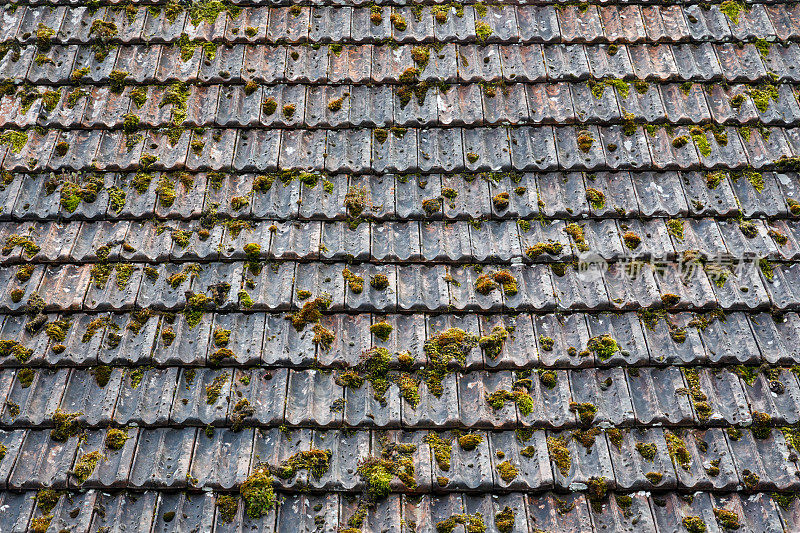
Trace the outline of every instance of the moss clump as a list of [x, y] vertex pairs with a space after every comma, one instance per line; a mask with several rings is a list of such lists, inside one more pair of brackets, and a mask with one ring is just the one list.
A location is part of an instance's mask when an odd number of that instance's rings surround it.
[[239, 497], [238, 496], [218, 494], [216, 497], [216, 502], [215, 504], [218, 510], [218, 513], [222, 519], [223, 523], [230, 523], [235, 519], [238, 508]]
[[359, 294], [363, 291], [364, 281], [363, 277], [359, 276], [355, 274], [347, 268], [342, 271], [342, 275], [351, 291], [355, 294]]
[[648, 481], [654, 485], [658, 485], [662, 480], [663, 478], [663, 474], [656, 472], [649, 472], [645, 474], [645, 477]]
[[477, 39], [482, 43], [486, 41], [493, 33], [491, 26], [487, 23], [476, 19], [474, 27]]
[[570, 223], [563, 229], [572, 239], [576, 246], [580, 252], [584, 252], [589, 250], [588, 244], [586, 243], [584, 231], [582, 226], [576, 223]]
[[615, 353], [620, 351], [619, 345], [614, 338], [607, 334], [605, 334], [588, 339], [587, 349], [591, 352], [601, 361], [605, 361], [612, 357]]
[[110, 379], [112, 371], [111, 367], [107, 365], [99, 365], [90, 370], [90, 372], [94, 378], [96, 383], [100, 388], [104, 388], [108, 383]]
[[223, 386], [228, 382], [230, 375], [226, 372], [217, 376], [213, 379], [212, 383], [206, 386], [206, 402], [209, 406], [215, 404], [221, 395]]
[[771, 434], [771, 416], [765, 413], [757, 411], [753, 411], [752, 414], [752, 428], [751, 428], [754, 438], [761, 440], [769, 438]]
[[592, 134], [586, 130], [582, 130], [578, 132], [577, 141], [578, 147], [582, 152], [587, 153], [590, 151], [594, 141]]
[[702, 156], [707, 157], [711, 154], [711, 147], [708, 139], [703, 129], [697, 126], [690, 127], [690, 133], [693, 140], [698, 150]]
[[501, 326], [494, 326], [491, 334], [481, 337], [479, 341], [479, 345], [490, 358], [494, 359], [499, 355], [502, 350], [509, 333], [505, 327]]
[[551, 459], [559, 470], [562, 476], [567, 476], [571, 469], [571, 457], [569, 449], [567, 445], [567, 440], [561, 437], [548, 437], [547, 440], [548, 451]]
[[682, 524], [686, 529], [688, 533], [704, 533], [708, 530], [704, 522], [701, 517], [695, 516], [687, 516], [682, 519]]
[[256, 519], [261, 517], [273, 508], [275, 504], [275, 499], [274, 490], [272, 484], [273, 479], [266, 465], [259, 465], [256, 469], [242, 484], [240, 488], [240, 493], [245, 503], [245, 511], [250, 518]]
[[30, 387], [32, 383], [35, 376], [35, 370], [30, 368], [24, 368], [19, 370], [17, 374], [17, 379], [20, 384], [21, 388], [26, 388]]
[[515, 513], [510, 507], [506, 506], [504, 509], [495, 515], [495, 526], [500, 533], [509, 533], [514, 530], [515, 520]]
[[518, 471], [516, 467], [507, 460], [502, 462], [497, 465], [497, 469], [501, 479], [507, 483], [509, 483], [515, 479], [518, 475]]
[[[393, 27], [398, 31], [405, 31], [407, 27], [407, 23], [403, 16], [396, 12], [393, 12], [390, 16], [390, 21]], [[373, 24], [375, 23], [375, 19], [373, 19]]]
[[219, 347], [223, 347], [227, 346], [230, 340], [231, 330], [226, 329], [219, 327], [214, 329], [213, 338], [215, 346]]
[[325, 351], [329, 350], [332, 344], [335, 339], [335, 335], [333, 331], [319, 324], [315, 324], [313, 328], [314, 335], [313, 338], [313, 342]]
[[581, 424], [587, 426], [591, 424], [598, 410], [594, 404], [586, 402], [584, 403], [571, 402], [569, 405], [569, 410], [578, 414]]
[[423, 440], [428, 444], [433, 452], [437, 464], [442, 471], [449, 471], [451, 464], [452, 444], [450, 439], [445, 439], [433, 432], [430, 432]]
[[597, 189], [593, 188], [588, 188], [586, 191], [585, 196], [588, 202], [592, 208], [597, 210], [602, 209], [605, 205], [605, 196], [603, 192]]
[[296, 331], [301, 332], [307, 324], [316, 322], [322, 317], [322, 311], [327, 310], [332, 300], [329, 294], [325, 293], [312, 300], [305, 302], [300, 310], [288, 317]]
[[508, 192], [501, 192], [493, 197], [492, 201], [495, 209], [498, 211], [502, 211], [508, 208], [510, 201], [510, 196]]
[[596, 477], [592, 476], [587, 482], [587, 496], [591, 504], [593, 511], [598, 513], [602, 511], [602, 505], [606, 498], [609, 488], [610, 482], [604, 477]]
[[388, 340], [393, 330], [393, 326], [385, 322], [378, 322], [380, 323], [373, 324], [370, 328], [371, 333], [384, 342]]
[[389, 286], [389, 281], [388, 277], [384, 274], [377, 274], [370, 279], [370, 286], [374, 289], [380, 291], [386, 290]]
[[684, 224], [683, 220], [677, 219], [668, 219], [666, 223], [668, 233], [681, 242], [684, 238]]
[[37, 508], [41, 511], [43, 515], [49, 515], [58, 503], [61, 496], [61, 493], [52, 489], [42, 489], [37, 492], [36, 499]]
[[375, 138], [375, 140], [382, 144], [387, 140], [388, 136], [388, 130], [384, 128], [377, 128], [373, 130], [373, 134]]
[[657, 448], [655, 444], [651, 443], [643, 443], [639, 442], [641, 443], [637, 443], [635, 447], [638, 453], [646, 460], [651, 461], [655, 458], [657, 452]]
[[691, 463], [691, 456], [683, 439], [670, 430], [665, 430], [665, 436], [668, 452], [673, 461], [679, 465], [685, 470], [689, 470]]
[[470, 433], [459, 436], [457, 440], [461, 448], [466, 451], [471, 451], [475, 449], [483, 440], [482, 436], [478, 434], [474, 434]]
[[720, 508], [714, 508], [713, 511], [718, 522], [725, 530], [737, 530], [741, 527], [739, 516], [735, 512]]
[[436, 533], [451, 533], [459, 525], [463, 525], [465, 533], [483, 533], [487, 530], [483, 519], [483, 515], [479, 512], [472, 514], [456, 514], [452, 515], [447, 519], [436, 524]]
[[287, 119], [291, 119], [294, 115], [296, 110], [296, 105], [294, 104], [287, 104], [283, 106], [282, 111], [283, 116]]
[[274, 114], [277, 109], [278, 105], [276, 101], [273, 97], [267, 97], [262, 103], [262, 111], [266, 116], [270, 116]]
[[490, 394], [486, 394], [485, 398], [487, 403], [495, 410], [503, 407], [507, 401], [515, 402], [520, 412], [524, 416], [529, 415], [533, 410], [534, 403], [530, 394], [519, 385], [515, 383], [513, 391], [502, 389]]
[[726, 0], [719, 5], [719, 10], [727, 16], [733, 24], [738, 25], [740, 13], [745, 9], [745, 6], [737, 0]]
[[545, 253], [555, 256], [561, 253], [563, 247], [561, 243], [552, 241], [547, 242], [540, 242], [528, 247], [525, 251], [526, 256], [532, 260]]
[[21, 248], [25, 256], [30, 259], [37, 255], [40, 250], [40, 246], [38, 246], [30, 235], [13, 234], [6, 238], [6, 242], [2, 249], [2, 254], [6, 256], [10, 255], [17, 247]]
[[466, 356], [478, 343], [478, 338], [473, 334], [468, 333], [459, 328], [451, 328], [425, 341], [423, 348], [428, 360], [428, 366], [425, 370], [425, 378], [429, 391], [438, 398], [443, 393], [442, 380], [450, 372], [449, 365], [454, 362], [460, 367], [463, 367], [466, 361]]
[[119, 450], [123, 448], [126, 441], [130, 438], [125, 430], [114, 428], [109, 428], [106, 434], [105, 445], [109, 450]]
[[91, 476], [100, 460], [106, 458], [98, 451], [93, 451], [82, 456], [75, 466], [73, 470], [74, 475], [77, 479], [79, 484], [82, 484]]
[[557, 383], [557, 375], [555, 371], [551, 370], [543, 370], [538, 370], [540, 381], [542, 385], [549, 389], [553, 389]]
[[38, 517], [32, 518], [28, 530], [29, 533], [46, 533], [50, 526], [53, 516], [52, 514], [48, 514]]
[[331, 450], [324, 450], [313, 449], [296, 453], [275, 469], [275, 475], [283, 479], [291, 479], [301, 470], [306, 470], [310, 472], [312, 476], [318, 479], [324, 475], [328, 470], [330, 466]]
[[213, 300], [204, 294], [200, 293], [188, 295], [184, 310], [184, 315], [186, 319], [187, 325], [189, 325], [190, 329], [199, 324], [205, 311], [213, 310]]
[[390, 484], [394, 476], [394, 466], [389, 460], [378, 458], [368, 458], [358, 466], [357, 471], [366, 484], [366, 489], [367, 493], [371, 499], [377, 500], [388, 496], [391, 490]]
[[623, 234], [623, 240], [625, 244], [629, 249], [634, 250], [638, 248], [641, 242], [641, 237], [636, 234], [636, 233], [632, 231], [628, 231]]
[[51, 439], [60, 442], [65, 442], [71, 437], [78, 435], [81, 431], [81, 427], [78, 421], [78, 417], [82, 414], [81, 412], [69, 413], [58, 408], [53, 415], [52, 420], [55, 427], [50, 432]]

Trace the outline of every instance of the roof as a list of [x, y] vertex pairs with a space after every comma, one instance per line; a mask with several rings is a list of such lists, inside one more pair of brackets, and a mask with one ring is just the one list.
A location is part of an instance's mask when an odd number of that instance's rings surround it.
[[470, 4], [195, 0], [183, 3], [144, 2], [28, 2], [3, 6], [0, 45], [0, 508], [10, 531], [236, 531], [449, 532], [634, 531], [795, 531], [800, 529], [800, 349], [800, 225], [800, 5], [796, 2], [523, 2], [499, 5]]

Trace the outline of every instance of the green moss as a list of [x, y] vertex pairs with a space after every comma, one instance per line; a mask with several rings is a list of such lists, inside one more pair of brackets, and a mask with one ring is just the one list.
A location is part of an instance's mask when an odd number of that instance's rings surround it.
[[678, 240], [682, 241], [684, 237], [684, 224], [683, 220], [677, 219], [668, 219], [666, 222], [667, 228], [667, 232]]
[[711, 147], [705, 132], [700, 128], [696, 126], [690, 128], [690, 133], [693, 140], [699, 152], [705, 157], [709, 156], [711, 153]]
[[496, 359], [502, 350], [509, 333], [505, 327], [501, 326], [494, 326], [491, 334], [481, 337], [479, 341], [479, 345], [490, 359]]
[[478, 512], [471, 514], [456, 514], [452, 515], [447, 519], [436, 524], [436, 533], [451, 533], [459, 525], [463, 525], [465, 533], [484, 533], [486, 529], [482, 514]]
[[119, 450], [123, 448], [126, 441], [130, 438], [125, 430], [116, 428], [109, 428], [106, 434], [105, 445], [109, 450]]
[[393, 27], [398, 31], [405, 31], [407, 27], [407, 23], [403, 16], [396, 12], [393, 12], [390, 16], [390, 21]]
[[589, 247], [585, 240], [584, 230], [582, 226], [576, 223], [570, 223], [563, 229], [572, 239], [579, 251], [583, 252], [589, 250]]
[[683, 439], [671, 430], [665, 430], [664, 434], [666, 441], [668, 451], [670, 456], [674, 462], [685, 470], [689, 471], [691, 464], [691, 456]]
[[366, 489], [367, 493], [371, 499], [376, 500], [381, 499], [389, 495], [391, 489], [390, 485], [394, 476], [392, 463], [386, 459], [376, 458], [368, 458], [359, 465], [357, 471], [366, 484]]
[[93, 451], [82, 456], [76, 464], [73, 470], [73, 474], [77, 479], [79, 484], [82, 484], [91, 476], [100, 460], [105, 458], [100, 451]]
[[638, 453], [645, 459], [652, 462], [655, 457], [657, 452], [657, 448], [655, 444], [649, 443], [644, 443], [638, 442], [635, 447]]
[[571, 457], [567, 442], [564, 438], [551, 436], [547, 438], [548, 451], [551, 459], [559, 470], [562, 476], [567, 476], [571, 469]]
[[77, 435], [81, 432], [81, 427], [78, 421], [78, 417], [83, 413], [77, 412], [73, 413], [62, 411], [59, 407], [53, 415], [52, 419], [54, 426], [50, 433], [51, 439], [60, 442], [66, 442], [69, 438]]
[[688, 533], [704, 533], [708, 530], [704, 522], [701, 517], [695, 516], [687, 516], [682, 519], [682, 524], [686, 529]]
[[597, 209], [602, 209], [605, 205], [605, 196], [603, 192], [593, 188], [588, 188], [585, 195], [587, 200], [592, 208]]
[[726, 15], [734, 25], [738, 25], [740, 19], [739, 18], [741, 11], [745, 9], [745, 6], [737, 0], [726, 0], [719, 5], [719, 10]]
[[602, 511], [602, 505], [606, 499], [610, 484], [610, 482], [604, 477], [596, 477], [592, 476], [587, 482], [587, 497], [592, 507], [593, 511], [598, 513]]
[[714, 508], [713, 511], [718, 522], [725, 530], [737, 530], [741, 527], [739, 516], [735, 512], [720, 508]]
[[608, 334], [605, 334], [588, 339], [587, 348], [590, 352], [594, 353], [598, 360], [603, 361], [607, 360], [620, 350], [619, 346], [616, 340]]
[[217, 511], [222, 520], [223, 523], [230, 523], [235, 519], [238, 508], [239, 497], [232, 495], [218, 494], [216, 497], [216, 503]]
[[509, 483], [515, 479], [518, 475], [518, 471], [516, 467], [507, 460], [502, 462], [497, 465], [497, 469], [501, 479], [507, 483]]
[[541, 255], [545, 253], [555, 256], [561, 253], [563, 247], [561, 243], [553, 241], [547, 242], [539, 242], [527, 248], [525, 251], [526, 256], [533, 260]]
[[272, 485], [273, 480], [266, 465], [259, 465], [256, 469], [242, 484], [240, 490], [241, 495], [245, 503], [245, 511], [250, 518], [256, 519], [261, 517], [273, 508], [276, 502], [274, 492]]
[[183, 312], [190, 329], [196, 326], [201, 321], [204, 311], [213, 310], [213, 302], [209, 297], [203, 294], [192, 294], [187, 296], [185, 307]]
[[45, 515], [49, 515], [56, 506], [62, 494], [52, 489], [42, 489], [37, 492], [36, 499], [37, 508]]
[[431, 432], [423, 439], [430, 447], [434, 455], [434, 457], [439, 468], [444, 471], [449, 471], [451, 465], [452, 445], [451, 440], [442, 438], [437, 433]]
[[4, 145], [6, 144], [10, 145], [12, 153], [20, 153], [28, 141], [28, 133], [25, 131], [8, 130], [0, 134], [0, 145]]
[[370, 331], [378, 338], [384, 342], [388, 340], [393, 330], [393, 326], [385, 322], [374, 323], [370, 328]]
[[571, 402], [569, 405], [569, 410], [578, 414], [581, 424], [587, 426], [591, 424], [598, 410], [594, 404], [586, 402], [584, 403]]
[[476, 20], [474, 25], [476, 36], [479, 42], [484, 43], [494, 33], [491, 27], [488, 23], [478, 20]]
[[32, 518], [30, 524], [28, 528], [28, 533], [45, 533], [49, 530], [53, 515], [49, 514], [46, 515]]
[[215, 377], [211, 384], [206, 387], [206, 402], [208, 405], [212, 405], [216, 403], [222, 393], [222, 389], [231, 376], [226, 372], [224, 372]]
[[482, 435], [473, 433], [467, 433], [469, 434], [464, 434], [458, 437], [458, 442], [461, 448], [466, 451], [471, 451], [477, 448], [477, 447], [483, 440]]
[[363, 277], [359, 276], [355, 274], [346, 267], [342, 272], [342, 275], [347, 285], [354, 294], [360, 294], [363, 290], [364, 282]]
[[232, 18], [237, 18], [242, 9], [224, 0], [193, 0], [188, 10], [189, 17], [193, 25], [197, 26], [204, 21], [211, 25], [213, 25], [220, 14], [224, 12]]
[[631, 231], [626, 231], [622, 237], [625, 244], [629, 249], [634, 250], [639, 247], [641, 242], [641, 238], [635, 232]]
[[312, 449], [296, 453], [287, 460], [283, 461], [275, 470], [276, 475], [283, 479], [291, 479], [301, 470], [308, 470], [314, 478], [319, 479], [328, 471], [332, 454], [331, 450], [326, 450]]
[[425, 341], [423, 348], [429, 364], [425, 370], [425, 379], [429, 390], [436, 398], [443, 394], [442, 379], [451, 371], [450, 367], [451, 363], [457, 363], [460, 368], [465, 364], [467, 354], [478, 345], [478, 337], [458, 328], [451, 328]]

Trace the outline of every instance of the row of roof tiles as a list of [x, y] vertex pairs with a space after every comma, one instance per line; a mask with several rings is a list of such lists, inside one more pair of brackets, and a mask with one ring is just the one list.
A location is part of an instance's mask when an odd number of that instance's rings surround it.
[[[793, 342], [800, 328], [796, 314], [791, 311], [778, 319], [767, 314], [728, 313], [722, 320], [713, 320], [687, 312], [668, 314], [666, 319], [643, 325], [634, 312], [611, 314], [596, 314], [490, 316], [462, 315], [329, 315], [322, 318], [322, 325], [334, 333], [330, 348], [316, 347], [311, 326], [298, 333], [283, 314], [230, 314], [206, 313], [194, 328], [189, 327], [183, 315], [150, 318], [143, 324], [141, 317], [118, 314], [73, 314], [61, 318], [71, 323], [63, 340], [51, 340], [44, 330], [28, 332], [25, 328], [27, 317], [16, 315], [3, 317], [0, 337], [5, 341], [18, 343], [31, 351], [28, 363], [38, 366], [113, 364], [204, 365], [211, 361], [225, 365], [260, 365], [298, 367], [356, 365], [365, 351], [375, 346], [397, 353], [410, 352], [419, 366], [428, 362], [423, 349], [425, 340], [451, 327], [459, 327], [478, 336], [492, 335], [495, 326], [504, 326], [511, 333], [494, 356], [477, 348], [468, 353], [464, 365], [466, 369], [527, 368], [538, 365], [549, 368], [655, 364], [800, 364], [800, 353]], [[619, 349], [606, 358], [599, 358], [586, 348], [590, 339], [604, 334], [614, 338]], [[220, 360], [214, 334], [217, 330], [228, 331], [230, 353]], [[384, 340], [371, 334], [370, 327], [383, 321], [392, 327], [392, 333]], [[11, 353], [4, 353], [0, 367], [18, 366], [20, 362]], [[54, 322], [56, 315], [47, 315]]]
[[[800, 37], [800, 10], [790, 2], [777, 5], [753, 4], [740, 12], [735, 22], [723, 14], [717, 4], [697, 5], [640, 6], [636, 5], [565, 6], [545, 5], [490, 5], [482, 15], [470, 5], [434, 10], [431, 6], [411, 7], [338, 7], [330, 6], [290, 8], [286, 7], [246, 6], [233, 18], [222, 13], [213, 24], [201, 21], [196, 25], [185, 12], [177, 13], [173, 19], [160, 9], [150, 11], [145, 4], [132, 14], [124, 8], [50, 7], [40, 5], [4, 11], [0, 40], [34, 41], [36, 36], [31, 30], [42, 24], [56, 31], [53, 41], [87, 42], [94, 37], [91, 27], [94, 20], [104, 20], [116, 23], [118, 34], [113, 37], [125, 42], [144, 40], [158, 42], [173, 40], [185, 31], [190, 38], [246, 42], [264, 41], [319, 42], [341, 41], [370, 42], [389, 39], [405, 42], [433, 40], [477, 40], [476, 22], [488, 23], [492, 30], [486, 41], [557, 42], [596, 42], [689, 41], [762, 38], [793, 39]], [[394, 13], [402, 16], [406, 25], [393, 24], [389, 17]]]
[[[365, 261], [386, 263], [429, 262], [475, 263], [488, 261], [505, 263], [567, 261], [581, 260], [584, 248], [608, 261], [623, 262], [634, 260], [672, 261], [689, 252], [713, 258], [725, 255], [740, 259], [762, 257], [772, 260], [797, 260], [800, 256], [800, 228], [795, 221], [773, 221], [768, 224], [761, 220], [668, 219], [657, 218], [652, 220], [622, 219], [585, 220], [579, 224], [583, 231], [583, 240], [578, 244], [567, 235], [578, 228], [560, 220], [545, 224], [534, 222], [529, 226], [514, 221], [455, 224], [443, 221], [363, 223], [353, 230], [347, 222], [258, 222], [236, 232], [222, 224], [213, 228], [204, 240], [197, 236], [189, 237], [188, 244], [183, 241], [183, 231], [194, 232], [197, 228], [191, 223], [158, 224], [123, 221], [85, 222], [0, 223], [0, 244], [10, 247], [0, 256], [0, 264], [73, 263], [110, 261], [155, 262], [210, 262], [236, 260]], [[41, 249], [34, 256], [13, 245], [18, 236], [31, 239]], [[255, 252], [245, 247], [254, 242], [261, 248]], [[670, 226], [682, 225], [682, 234], [670, 230]], [[540, 244], [548, 250], [530, 249]]]
[[[253, 174], [178, 174], [154, 172], [149, 183], [134, 182], [135, 174], [95, 173], [95, 183], [103, 182], [93, 202], [87, 194], [77, 206], [60, 204], [64, 180], [82, 184], [88, 175], [11, 174], [5, 176], [0, 192], [0, 220], [115, 220], [160, 218], [169, 219], [195, 219], [216, 210], [217, 215], [259, 220], [275, 221], [277, 233], [272, 238], [276, 244], [288, 231], [311, 237], [319, 233], [319, 225], [286, 226], [279, 221], [304, 220], [343, 220], [349, 216], [345, 201], [350, 190], [364, 191], [365, 217], [376, 221], [453, 220], [497, 218], [538, 218], [571, 220], [588, 218], [713, 217], [732, 216], [786, 218], [793, 216], [789, 200], [800, 201], [800, 184], [796, 173], [760, 172], [760, 181], [725, 172], [708, 175], [700, 172], [530, 173], [515, 175], [446, 175], [316, 176], [316, 184], [295, 180], [285, 183], [278, 179], [265, 193]], [[108, 232], [108, 225], [27, 224], [0, 224], [3, 245], [10, 234], [31, 234], [41, 247], [44, 260], [63, 260], [68, 250], [58, 233]], [[395, 250], [398, 259], [415, 257], [418, 249], [427, 260], [441, 256], [425, 233], [437, 234], [445, 228], [440, 224], [420, 225], [420, 237], [414, 237], [417, 225], [393, 225], [373, 223], [369, 231], [393, 242], [408, 234], [409, 251]], [[158, 222], [139, 221], [119, 225], [120, 236], [142, 252], [138, 260], [164, 260], [170, 244], [168, 238], [159, 239]], [[793, 256], [794, 223], [774, 220], [769, 225], [790, 239], [788, 244], [780, 246], [781, 254]], [[531, 225], [531, 232], [521, 229], [521, 244], [526, 247], [543, 232], [553, 239], [560, 239], [559, 230], [549, 234], [548, 226]], [[660, 221], [643, 221], [644, 248], [651, 246], [649, 239], [662, 241]], [[476, 224], [471, 227], [449, 226], [463, 238], [450, 244], [468, 248], [466, 234], [483, 235], [484, 226]], [[238, 245], [231, 231], [214, 233], [215, 244]], [[586, 192], [590, 188], [602, 192], [606, 203], [589, 205]], [[513, 242], [511, 227], [489, 223], [486, 227], [508, 236], [501, 242]], [[297, 257], [317, 253], [313, 246], [305, 248], [295, 241], [292, 245]], [[174, 188], [175, 199], [162, 201], [165, 182]], [[509, 192], [507, 208], [491, 200], [500, 193]], [[442, 198], [435, 211], [426, 210], [423, 201]], [[492, 243], [474, 243], [475, 251], [465, 252], [479, 258], [485, 256], [478, 250]], [[274, 247], [269, 252], [275, 257], [293, 257], [290, 251], [280, 252]], [[381, 259], [380, 243], [371, 245], [371, 254]], [[736, 240], [727, 244], [731, 253], [741, 252]], [[338, 238], [325, 244], [335, 255]], [[758, 241], [756, 246], [774, 252], [772, 245]], [[193, 229], [193, 225], [169, 222], [181, 229]], [[639, 223], [629, 220], [623, 222], [638, 231]], [[119, 193], [111, 203], [111, 194], [118, 190], [124, 194], [124, 203]], [[356, 252], [363, 255], [370, 247], [366, 243]], [[669, 244], [657, 244], [655, 250], [671, 248]], [[241, 239], [252, 238], [246, 227]], [[326, 228], [339, 234], [338, 224]], [[702, 248], [710, 246], [693, 242], [692, 247]], [[762, 223], [754, 221], [761, 236]], [[602, 247], [592, 241], [590, 248]], [[265, 241], [261, 249], [269, 251]], [[181, 254], [176, 247], [174, 258]], [[160, 242], [156, 248], [148, 243]], [[508, 255], [497, 255], [505, 261]], [[448, 258], [460, 257], [449, 253]]]
[[121, 130], [32, 130], [2, 138], [3, 167], [10, 171], [75, 170], [135, 170], [144, 166], [154, 169], [269, 171], [279, 168], [299, 168], [354, 173], [528, 170], [679, 169], [716, 169], [771, 168], [781, 157], [795, 162], [800, 155], [800, 129], [768, 128], [763, 135], [757, 132], [745, 133], [733, 127], [693, 132], [681, 125], [671, 135], [662, 127], [649, 134], [641, 125], [626, 133], [627, 126], [559, 126], [524, 127], [405, 129], [391, 131], [363, 129], [328, 130], [317, 129], [218, 129], [199, 132], [186, 129], [173, 145], [165, 133], [149, 131], [129, 149], [127, 135]]
[[[2, 311], [21, 311], [26, 309], [26, 302], [35, 292], [45, 297], [44, 308], [49, 311], [130, 310], [136, 307], [175, 311], [185, 308], [187, 291], [214, 294], [217, 310], [285, 310], [303, 303], [292, 291], [304, 289], [316, 294], [327, 292], [332, 298], [331, 308], [353, 312], [434, 311], [510, 311], [620, 310], [659, 306], [663, 300], [678, 299], [679, 308], [704, 309], [719, 307], [728, 310], [797, 309], [800, 301], [797, 283], [800, 265], [779, 263], [765, 266], [754, 260], [711, 258], [705, 265], [696, 259], [683, 264], [669, 263], [653, 268], [644, 264], [613, 263], [606, 266], [601, 258], [592, 256], [576, 265], [553, 264], [513, 265], [508, 268], [518, 292], [505, 293], [489, 280], [493, 290], [487, 294], [481, 286], [504, 266], [485, 265], [486, 276], [468, 265], [414, 265], [400, 266], [365, 263], [350, 267], [345, 263], [307, 263], [285, 262], [270, 264], [254, 275], [254, 267], [240, 262], [210, 263], [197, 269], [190, 264], [130, 265], [110, 264], [93, 269], [91, 264], [39, 265], [19, 276], [11, 269], [3, 269], [4, 292], [0, 300]], [[353, 292], [343, 277], [345, 271], [363, 280], [363, 292]], [[386, 276], [387, 288], [380, 290], [373, 288], [371, 279], [380, 274]]]
[[[513, 532], [520, 533], [567, 530], [588, 532], [623, 531], [633, 528], [660, 533], [673, 533], [684, 518], [699, 517], [710, 533], [727, 531], [717, 519], [714, 510], [730, 510], [738, 516], [741, 529], [748, 531], [792, 531], [800, 527], [797, 498], [782, 508], [767, 494], [760, 493], [749, 495], [697, 492], [691, 497], [677, 493], [648, 494], [639, 492], [631, 495], [630, 501], [612, 493], [599, 512], [594, 512], [583, 493], [561, 494], [548, 492], [538, 495], [517, 493], [476, 495], [467, 493], [414, 496], [392, 495], [370, 507], [362, 526], [366, 531], [401, 531], [406, 524], [413, 523], [419, 533], [435, 533], [438, 524], [458, 515], [479, 513], [488, 533], [500, 533], [495, 517], [507, 508], [513, 512]], [[358, 509], [358, 501], [350, 495], [278, 493], [283, 503], [257, 520], [248, 517], [241, 502], [231, 523], [224, 519], [217, 507], [215, 494], [153, 491], [139, 492], [90, 491], [68, 492], [53, 509], [52, 527], [78, 531], [85, 531], [125, 524], [125, 531], [133, 533], [165, 532], [175, 530], [221, 532], [323, 531], [329, 533], [345, 526]], [[0, 501], [6, 509], [6, 521], [13, 530], [25, 531], [32, 519], [39, 517], [33, 492], [2, 491]]]
[[[571, 429], [590, 423], [594, 425], [686, 427], [732, 425], [786, 426], [800, 423], [800, 391], [795, 368], [771, 367], [762, 373], [758, 367], [737, 368], [691, 367], [661, 367], [561, 369], [530, 377], [528, 390], [514, 379], [520, 375], [509, 370], [456, 372], [443, 378], [441, 397], [435, 397], [425, 381], [420, 382], [418, 404], [403, 399], [395, 378], [378, 401], [376, 389], [367, 381], [359, 388], [340, 386], [341, 372], [311, 369], [217, 368], [166, 367], [108, 368], [107, 382], [98, 383], [100, 369], [0, 369], [0, 426], [8, 428], [52, 428], [58, 412], [78, 413], [77, 420], [87, 427], [130, 425], [148, 427], [216, 426], [235, 427], [244, 422], [261, 426], [339, 427], [412, 428], [508, 428], [527, 427]], [[489, 394], [523, 389], [531, 398], [530, 411], [522, 410], [510, 399], [495, 410], [488, 402]], [[241, 413], [241, 399], [247, 399], [249, 412]], [[705, 396], [705, 402], [693, 401], [692, 393]], [[592, 411], [588, 417], [581, 409], [581, 405]]]
[[[182, 59], [182, 47], [175, 45], [124, 45], [114, 48], [100, 63], [89, 45], [54, 45], [45, 54], [35, 45], [27, 45], [18, 50], [11, 50], [0, 59], [0, 78], [46, 84], [69, 83], [75, 71], [86, 68], [86, 80], [107, 80], [113, 71], [127, 73], [126, 83], [148, 83], [173, 81], [219, 83], [229, 80], [251, 80], [261, 83], [347, 83], [396, 83], [407, 69], [417, 67], [412, 56], [413, 46], [344, 45], [338, 54], [328, 46], [248, 45], [219, 45], [211, 52], [198, 45], [189, 59]], [[751, 82], [798, 81], [799, 43], [775, 45], [763, 56], [752, 43], [621, 45], [612, 56], [607, 45], [539, 45], [498, 45], [446, 44], [439, 50], [431, 50], [429, 63], [419, 71], [419, 79], [436, 82], [519, 81], [567, 81], [606, 77], [634, 77], [650, 81], [688, 81]]]
[[[645, 84], [641, 93], [636, 82], [608, 81], [595, 82], [530, 83], [515, 83], [496, 87], [478, 83], [451, 86], [445, 91], [433, 87], [422, 101], [414, 95], [404, 106], [400, 97], [408, 87], [385, 85], [322, 86], [310, 85], [277, 85], [252, 89], [241, 85], [192, 86], [188, 93], [186, 127], [291, 127], [296, 126], [337, 128], [393, 125], [399, 127], [513, 124], [518, 125], [549, 124], [609, 124], [632, 119], [643, 123], [696, 124], [708, 123], [758, 126], [794, 126], [800, 124], [800, 109], [793, 85], [785, 84], [766, 88], [740, 84], [727, 86], [696, 84]], [[171, 126], [170, 106], [162, 106], [170, 87], [150, 86], [143, 89], [146, 100], [141, 107], [131, 101], [132, 91], [139, 97], [143, 94], [131, 86], [118, 95], [106, 86], [82, 88], [37, 86], [26, 89], [16, 96], [5, 96], [0, 102], [0, 127], [24, 127], [36, 125], [63, 128], [121, 128], [137, 117], [136, 129]], [[53, 90], [58, 103], [52, 108]], [[74, 102], [72, 94], [82, 95]], [[38, 95], [32, 103], [29, 95]], [[293, 106], [291, 114], [284, 106]], [[611, 83], [621, 85], [615, 90]]]
[[[679, 489], [754, 490], [796, 491], [800, 484], [797, 464], [790, 457], [793, 449], [779, 429], [769, 430], [757, 440], [748, 428], [733, 435], [721, 428], [681, 431], [689, 460], [686, 468], [671, 459], [667, 444], [676, 434], [661, 428], [624, 429], [617, 445], [607, 442], [608, 431], [581, 441], [571, 433], [536, 430], [523, 442], [515, 431], [475, 432], [482, 440], [475, 449], [464, 451], [458, 443], [443, 435], [452, 445], [449, 470], [436, 462], [425, 438], [428, 431], [390, 431], [388, 441], [417, 445], [412, 457], [417, 487], [407, 487], [398, 480], [392, 480], [393, 491], [423, 493], [461, 491], [481, 492], [514, 490], [537, 491], [575, 489], [575, 484], [586, 484], [592, 478], [605, 478], [609, 488], [628, 490]], [[18, 430], [0, 433], [8, 451], [0, 466], [3, 484], [12, 489], [78, 487], [72, 468], [83, 455], [97, 450], [105, 456], [82, 486], [86, 488], [175, 489], [192, 487], [236, 489], [261, 460], [277, 467], [296, 453], [313, 449], [331, 451], [329, 471], [317, 478], [303, 470], [288, 479], [275, 478], [274, 485], [285, 490], [362, 491], [365, 485], [356, 472], [359, 463], [371, 456], [380, 456], [382, 432], [296, 429], [287, 436], [278, 429], [234, 431], [216, 428], [211, 436], [198, 428], [130, 429], [122, 449], [114, 451], [104, 446], [106, 431], [88, 431], [83, 440], [72, 438], [65, 442], [54, 442], [48, 431]], [[569, 450], [570, 464], [562, 471], [549, 449], [553, 438], [565, 441], [560, 444]], [[510, 480], [500, 477], [501, 463], [515, 466], [517, 475]], [[636, 445], [654, 445], [652, 459], [645, 459], [636, 449]], [[650, 481], [645, 475], [651, 473], [662, 474], [658, 482]], [[719, 471], [709, 476], [712, 465]]]

